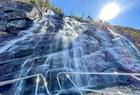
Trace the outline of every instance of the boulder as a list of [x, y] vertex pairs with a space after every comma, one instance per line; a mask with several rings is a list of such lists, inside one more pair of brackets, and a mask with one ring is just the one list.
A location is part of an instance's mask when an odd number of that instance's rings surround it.
[[13, 1], [3, 0], [5, 1], [1, 1], [0, 4], [0, 31], [3, 31], [13, 33], [17, 33], [22, 30], [29, 28], [31, 25], [32, 27], [33, 21], [34, 20], [40, 17], [41, 15], [40, 11], [38, 7], [34, 5], [21, 2], [17, 1]]
[[16, 5], [16, 9], [18, 9], [22, 10], [26, 13], [27, 17], [33, 20], [34, 20], [41, 17], [41, 13], [42, 14], [39, 7], [35, 5], [25, 3], [21, 2], [16, 2], [17, 6]]

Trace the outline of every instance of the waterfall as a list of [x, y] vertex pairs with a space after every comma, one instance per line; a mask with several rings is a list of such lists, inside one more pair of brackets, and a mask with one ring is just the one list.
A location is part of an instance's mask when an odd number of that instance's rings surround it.
[[[17, 78], [28, 76], [29, 72], [31, 71], [32, 67], [34, 64], [34, 59], [35, 61], [34, 57], [36, 57], [36, 51], [38, 51], [38, 48], [37, 47], [44, 36], [45, 31], [46, 33], [47, 26], [41, 25], [43, 24], [41, 23], [45, 23], [45, 25], [46, 25], [45, 20], [47, 23], [47, 20], [45, 16], [45, 14], [43, 18], [42, 16], [42, 19], [35, 21], [33, 26], [29, 29], [27, 30], [29, 31], [21, 31], [21, 33], [23, 37], [19, 38], [21, 39], [17, 39], [15, 40], [15, 44], [18, 43], [19, 43], [27, 39], [32, 39], [29, 37], [36, 36], [36, 35], [37, 34], [33, 32], [36, 30], [41, 26], [40, 30], [38, 30], [39, 32], [37, 35], [39, 35], [39, 37], [35, 43], [35, 45], [33, 47], [35, 51], [34, 52], [32, 55], [28, 56], [21, 66], [21, 73], [20, 71], [17, 75], [16, 74]], [[14, 95], [20, 95], [22, 92], [22, 90], [24, 86], [24, 80], [21, 80], [19, 83], [15, 84], [14, 88], [13, 86], [13, 89], [17, 88], [17, 89], [13, 91]], [[29, 61], [33, 61], [32, 62], [28, 68], [26, 70], [25, 68], [27, 67], [25, 67], [28, 63]], [[13, 50], [14, 47], [12, 47], [11, 50]], [[9, 47], [10, 45], [12, 46], [10, 43]], [[9, 50], [10, 52], [10, 48]]]
[[[19, 67], [15, 67], [17, 72], [14, 76], [14, 78], [19, 78], [28, 76], [36, 74], [42, 74], [46, 79], [48, 92], [44, 91], [43, 84], [42, 79], [39, 80], [41, 85], [38, 85], [38, 95], [47, 95], [44, 93], [48, 93], [54, 94], [58, 93], [70, 95], [71, 94], [77, 95], [82, 94], [86, 94], [86, 90], [91, 88], [98, 89], [109, 87], [111, 90], [111, 85], [114, 87], [125, 86], [123, 85], [129, 86], [127, 85], [135, 80], [129, 77], [109, 75], [105, 75], [91, 74], [93, 73], [108, 72], [112, 73], [117, 72], [133, 72], [137, 73], [140, 72], [140, 54], [137, 48], [133, 44], [130, 40], [116, 33], [110, 29], [104, 30], [93, 24], [90, 25], [88, 22], [82, 22], [75, 19], [71, 17], [62, 17], [61, 15], [57, 14], [50, 10], [46, 11], [48, 12], [43, 12], [44, 15], [41, 19], [34, 21], [34, 25], [30, 28], [19, 33], [18, 37], [10, 41], [7, 41], [0, 49], [0, 53], [8, 52], [12, 52], [15, 59], [20, 60], [21, 63], [18, 63], [16, 60], [8, 60], [9, 64], [13, 65], [18, 64]], [[25, 80], [22, 80], [12, 86], [13, 95], [21, 95], [29, 93], [32, 95], [34, 95], [35, 84], [33, 84], [35, 80], [31, 79], [32, 83], [26, 84]], [[109, 36], [110, 32], [113, 36], [113, 38]], [[27, 85], [33, 85], [32, 88]], [[28, 89], [33, 89], [29, 92]], [[15, 62], [15, 64], [11, 63], [13, 61]], [[136, 81], [139, 85], [140, 83]]]

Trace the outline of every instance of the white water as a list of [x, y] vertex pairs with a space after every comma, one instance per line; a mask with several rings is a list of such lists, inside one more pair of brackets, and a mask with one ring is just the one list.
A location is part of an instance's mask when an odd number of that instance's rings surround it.
[[[34, 26], [27, 30], [20, 32], [20, 38], [9, 41], [4, 46], [0, 48], [0, 54], [7, 51], [11, 52], [15, 52], [19, 49], [23, 49], [33, 48], [34, 50], [33, 54], [27, 57], [21, 65], [19, 72], [14, 76], [18, 77], [28, 76], [29, 74], [33, 74], [42, 73], [46, 78], [49, 83], [48, 88], [51, 93], [63, 90], [68, 90], [73, 87], [65, 76], [60, 76], [62, 77], [61, 81], [62, 89], [57, 88], [58, 82], [54, 80], [59, 72], [113, 72], [117, 71], [121, 67], [125, 71], [140, 72], [140, 62], [139, 58], [140, 54], [136, 47], [132, 44], [129, 40], [122, 36], [109, 29], [108, 28], [108, 32], [112, 33], [115, 37], [112, 39], [105, 30], [96, 27], [96, 31], [94, 31], [95, 26], [91, 25], [85, 22], [80, 22], [70, 17], [66, 17], [61, 20], [56, 19], [55, 13], [49, 10], [49, 11], [43, 14], [45, 14], [41, 19], [34, 22]], [[90, 87], [95, 86], [100, 84], [100, 82], [106, 85], [107, 82], [114, 83], [113, 81], [118, 82], [117, 77], [112, 76], [108, 78], [109, 77], [100, 76], [82, 75], [68, 75], [71, 80], [76, 84], [76, 86], [84, 89], [84, 87]], [[13, 95], [21, 95], [25, 86], [24, 81], [21, 81], [20, 84], [16, 83], [13, 87], [14, 90]], [[30, 44], [20, 44], [31, 40], [35, 41], [35, 43], [32, 47]], [[45, 59], [40, 63], [36, 63], [35, 59], [40, 59], [43, 58]], [[107, 52], [111, 55], [109, 57], [103, 52]], [[57, 27], [57, 25], [61, 25], [62, 23], [63, 28]], [[31, 73], [32, 69], [35, 71]], [[111, 60], [111, 56], [113, 57]]]

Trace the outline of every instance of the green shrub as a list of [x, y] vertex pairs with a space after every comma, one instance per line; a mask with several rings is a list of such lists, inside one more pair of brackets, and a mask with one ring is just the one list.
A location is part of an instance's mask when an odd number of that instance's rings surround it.
[[53, 10], [57, 13], [62, 13], [61, 9], [59, 8], [53, 8]]
[[35, 0], [30, 0], [29, 3], [34, 4], [36, 4]]
[[72, 16], [73, 18], [79, 21], [83, 21], [83, 18], [78, 16]]

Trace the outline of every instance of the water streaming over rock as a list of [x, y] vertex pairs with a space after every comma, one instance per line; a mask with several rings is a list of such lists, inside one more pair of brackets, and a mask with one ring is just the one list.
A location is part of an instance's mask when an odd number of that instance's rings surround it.
[[[31, 75], [37, 74], [41, 74], [45, 77], [48, 84], [48, 90], [50, 94], [55, 94], [61, 91], [61, 95], [72, 95], [87, 94], [81, 89], [90, 88], [99, 89], [108, 87], [127, 86], [133, 84], [139, 84], [140, 87], [140, 82], [137, 81], [129, 76], [123, 76], [103, 75], [81, 74], [77, 74], [73, 72], [124, 72], [140, 73], [140, 54], [136, 47], [126, 38], [120, 35], [109, 29], [105, 29], [93, 24], [88, 23], [90, 22], [79, 21], [71, 17], [64, 17], [60, 15], [56, 14], [53, 11], [49, 10], [45, 12], [42, 18], [38, 20], [34, 21], [34, 25], [30, 29], [23, 31], [21, 31], [17, 38], [3, 43], [3, 46], [0, 47], [0, 54], [7, 53], [12, 54], [13, 57], [11, 57], [5, 61], [0, 62], [1, 67], [0, 72], [0, 79], [1, 81], [24, 77]], [[34, 95], [35, 93], [36, 81], [36, 77], [32, 77], [34, 78], [19, 81], [5, 87], [7, 89], [1, 91], [2, 95], [11, 95], [10, 93], [14, 93], [12, 95]], [[40, 79], [39, 87], [38, 91], [38, 95], [46, 95], [47, 93], [43, 84], [42, 79]], [[58, 86], [60, 81], [61, 87]], [[71, 72], [73, 73], [65, 73], [67, 72]]]

